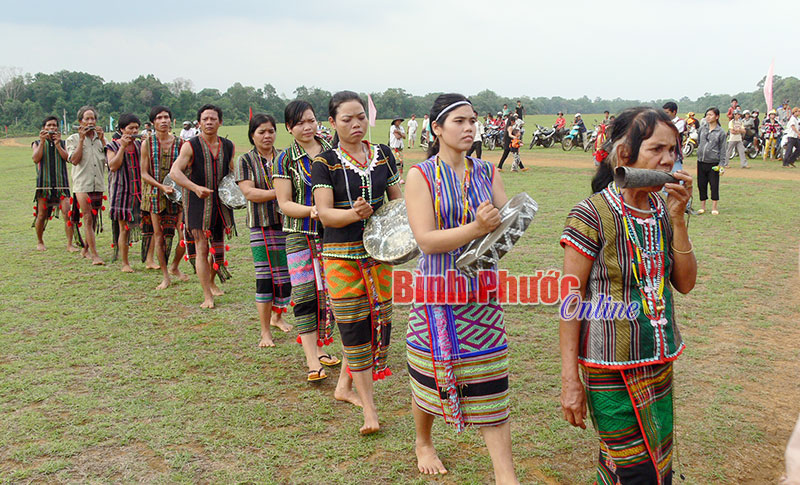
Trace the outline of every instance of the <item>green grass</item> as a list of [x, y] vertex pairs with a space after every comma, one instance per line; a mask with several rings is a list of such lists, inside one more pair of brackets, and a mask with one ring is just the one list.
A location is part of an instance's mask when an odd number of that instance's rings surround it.
[[[434, 428], [434, 439], [451, 474], [445, 478], [423, 479], [416, 474], [404, 344], [407, 307], [396, 308], [390, 363], [396, 375], [375, 387], [383, 432], [365, 439], [358, 436], [361, 412], [331, 399], [336, 374], [316, 388], [306, 384], [302, 353], [291, 335], [278, 335], [275, 350], [257, 350], [258, 326], [253, 300], [254, 274], [242, 210], [236, 213], [240, 233], [231, 244], [230, 268], [234, 276], [214, 311], [199, 311], [201, 293], [195, 279], [156, 293], [159, 277], [136, 262], [134, 275], [121, 274], [117, 263], [98, 268], [63, 250], [63, 222], [52, 220], [45, 235], [48, 252], [36, 253], [31, 207], [34, 170], [26, 140], [19, 140], [23, 147], [0, 146], [0, 248], [5, 256], [0, 302], [0, 456], [0, 482], [313, 483], [490, 483], [491, 463], [479, 434], [472, 429], [458, 436], [438, 420]], [[690, 483], [773, 483], [780, 474], [782, 450], [796, 415], [798, 362], [798, 232], [797, 180], [773, 180], [780, 169], [758, 161], [753, 179], [724, 178], [720, 216], [693, 217], [689, 226], [699, 263], [698, 285], [690, 295], [676, 297], [677, 316], [689, 349], [676, 365], [676, 421], [679, 458]], [[560, 389], [556, 307], [507, 307], [506, 317], [511, 349], [512, 435], [516, 469], [523, 483], [591, 483], [598, 442], [593, 431], [573, 429], [563, 421], [558, 403]], [[534, 224], [500, 266], [521, 274], [561, 267], [562, 252], [557, 242], [569, 209], [588, 194], [592, 165], [587, 154], [555, 149], [524, 151], [529, 159], [557, 161], [522, 174], [503, 174], [509, 195], [525, 190], [541, 205]], [[247, 148], [246, 126], [224, 126], [219, 133], [230, 136], [240, 152]], [[110, 231], [99, 235], [98, 248], [108, 264], [111, 256]], [[374, 142], [388, 138], [388, 120], [372, 130]], [[406, 150], [406, 168], [424, 158], [419, 150]], [[288, 135], [279, 128], [278, 147], [288, 145]], [[496, 161], [497, 149], [484, 157]]]

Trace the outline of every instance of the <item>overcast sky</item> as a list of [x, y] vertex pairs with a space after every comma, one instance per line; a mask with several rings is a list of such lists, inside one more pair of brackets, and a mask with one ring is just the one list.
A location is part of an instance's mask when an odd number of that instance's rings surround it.
[[[164, 82], [180, 77], [192, 80], [196, 89], [212, 87], [224, 90], [235, 82], [260, 87], [269, 82], [281, 93], [290, 97], [297, 86], [376, 92], [396, 86], [415, 94], [450, 90], [470, 95], [487, 88], [504, 95], [657, 99], [754, 90], [774, 57], [777, 76], [800, 76], [797, 20], [800, 2], [788, 0], [683, 0], [617, 1], [405, 0], [377, 1], [316, 0], [149, 2], [24, 2], [0, 1], [0, 66], [15, 66], [26, 72], [85, 71], [113, 81], [128, 81], [142, 74], [153, 74]], [[775, 27], [785, 18], [783, 33]]]

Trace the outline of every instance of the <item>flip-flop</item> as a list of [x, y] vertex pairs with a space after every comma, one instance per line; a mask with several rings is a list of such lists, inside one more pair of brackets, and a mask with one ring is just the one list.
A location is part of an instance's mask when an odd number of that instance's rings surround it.
[[327, 378], [327, 374], [324, 374], [324, 368], [321, 368], [317, 370], [312, 370], [308, 371], [307, 382], [314, 382], [323, 380]]
[[719, 211], [717, 210], [712, 210], [711, 213], [713, 215], [719, 215]]
[[[332, 367], [337, 365], [341, 363], [341, 360], [337, 358], [333, 357], [332, 357], [328, 354], [323, 354], [319, 356], [318, 355], [320, 363], [326, 366]], [[327, 359], [324, 362], [323, 359]]]
[[701, 215], [705, 213], [705, 209], [699, 209], [698, 211], [697, 209], [697, 213], [700, 215]]

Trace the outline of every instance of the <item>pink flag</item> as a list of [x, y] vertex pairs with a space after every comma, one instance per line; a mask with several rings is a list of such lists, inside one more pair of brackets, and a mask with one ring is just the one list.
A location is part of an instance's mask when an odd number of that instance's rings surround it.
[[773, 88], [774, 66], [774, 59], [773, 59], [768, 71], [765, 81], [763, 91], [766, 102], [767, 108], [767, 112], [773, 109]]
[[377, 111], [370, 94], [368, 94], [368, 117], [370, 126], [375, 126], [377, 114]]

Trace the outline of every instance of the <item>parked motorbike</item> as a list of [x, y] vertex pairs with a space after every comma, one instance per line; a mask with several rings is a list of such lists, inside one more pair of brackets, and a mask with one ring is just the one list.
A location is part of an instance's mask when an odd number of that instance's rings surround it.
[[579, 145], [581, 139], [586, 137], [582, 137], [579, 130], [579, 126], [577, 124], [572, 126], [569, 132], [562, 140], [562, 149], [565, 151], [571, 151], [574, 147]]
[[483, 138], [483, 146], [488, 150], [492, 150], [498, 146], [502, 146], [503, 140], [504, 130], [501, 128], [495, 127], [486, 128]]
[[547, 128], [537, 124], [537, 128], [532, 137], [529, 148], [531, 149], [535, 146], [541, 146], [545, 148], [549, 148], [554, 145], [555, 141], [556, 130], [554, 129]]
[[697, 128], [691, 127], [689, 133], [683, 144], [682, 150], [684, 158], [690, 157], [696, 148], [697, 148], [699, 135]]

